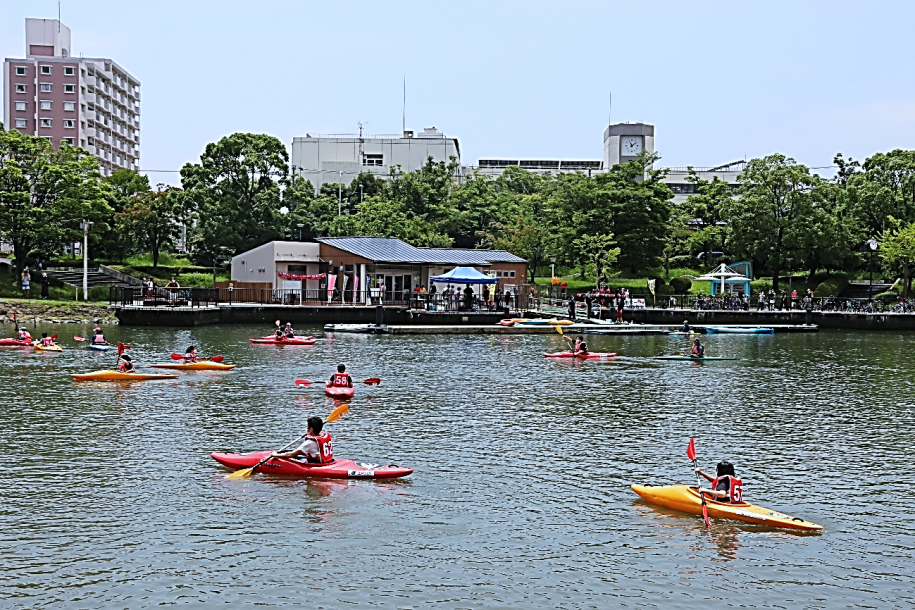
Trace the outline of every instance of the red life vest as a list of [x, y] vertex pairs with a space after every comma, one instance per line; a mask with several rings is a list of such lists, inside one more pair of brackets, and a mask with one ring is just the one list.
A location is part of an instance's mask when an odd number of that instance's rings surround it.
[[334, 373], [333, 379], [332, 386], [337, 387], [352, 387], [351, 376], [347, 373]]
[[718, 482], [723, 479], [729, 479], [728, 499], [723, 501], [728, 501], [732, 503], [742, 503], [742, 481], [730, 475], [725, 475], [716, 478], [712, 484], [712, 488], [717, 490]]
[[191, 363], [196, 362], [198, 361], [198, 357], [196, 353], [194, 352], [189, 352], [184, 355], [184, 359], [186, 363]]
[[41, 344], [44, 346], [49, 346], [53, 345], [54, 342], [52, 338], [46, 337], [41, 339]]
[[334, 461], [333, 454], [333, 450], [331, 436], [325, 431], [323, 431], [316, 436], [308, 436], [307, 438], [315, 441], [318, 446], [318, 463], [326, 464]]
[[135, 368], [133, 363], [128, 363], [122, 360], [119, 365], [119, 371], [129, 373], [135, 372]]
[[27, 331], [22, 331], [20, 330], [18, 334], [19, 336], [19, 340], [28, 340], [32, 338], [29, 332]]

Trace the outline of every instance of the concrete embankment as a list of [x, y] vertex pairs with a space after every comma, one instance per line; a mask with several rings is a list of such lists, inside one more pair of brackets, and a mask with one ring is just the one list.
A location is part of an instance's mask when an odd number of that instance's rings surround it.
[[[699, 326], [720, 325], [770, 326], [777, 325], [803, 325], [807, 319], [807, 311], [718, 311], [674, 309], [646, 309], [644, 310], [625, 310], [625, 320], [641, 324], [681, 325], [684, 320], [688, 320], [690, 324]], [[831, 312], [810, 312], [810, 322], [822, 329], [873, 330], [897, 331], [908, 330], [915, 330], [915, 314]]]
[[107, 305], [74, 303], [49, 302], [37, 300], [0, 299], [0, 323], [8, 324], [17, 323], [26, 325], [47, 322], [70, 323], [117, 323], [114, 309], [109, 309]]

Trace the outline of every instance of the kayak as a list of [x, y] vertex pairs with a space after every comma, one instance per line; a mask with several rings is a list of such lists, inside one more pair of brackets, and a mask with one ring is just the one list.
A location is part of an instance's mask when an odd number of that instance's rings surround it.
[[0, 346], [19, 347], [33, 347], [33, 340], [21, 340], [13, 338], [2, 338], [0, 341]]
[[316, 343], [312, 336], [302, 337], [295, 337], [291, 339], [285, 339], [279, 340], [274, 337], [267, 336], [269, 337], [255, 338], [250, 339], [250, 342], [256, 344], [292, 345], [312, 345]]
[[111, 349], [111, 346], [103, 344], [89, 344], [89, 349], [100, 351], [107, 351]]
[[[781, 528], [810, 531], [823, 530], [822, 526], [799, 518], [748, 503], [725, 503], [707, 498], [708, 515], [712, 518], [732, 519], [749, 523]], [[634, 484], [630, 487], [641, 497], [649, 503], [694, 514], [702, 514], [701, 500], [697, 488], [684, 485], [661, 486], [638, 485]]]
[[686, 332], [680, 331], [671, 331], [667, 334], [672, 335], [684, 335], [689, 336], [693, 335], [702, 334], [701, 332], [695, 331]]
[[128, 373], [110, 370], [105, 370], [84, 374], [71, 374], [73, 378], [80, 381], [135, 381], [165, 379], [177, 379], [179, 376], [175, 374], [158, 374]]
[[[256, 469], [257, 471], [286, 476], [337, 479], [379, 479], [405, 477], [411, 474], [414, 469], [393, 465], [384, 466], [345, 459], [338, 459], [329, 464], [313, 464], [285, 458], [274, 458]], [[211, 457], [221, 464], [234, 469], [250, 468], [269, 455], [272, 451], [261, 451], [246, 454], [212, 453]]]
[[720, 326], [706, 326], [706, 332], [710, 334], [717, 333], [750, 334], [774, 334], [774, 328], [768, 327], [746, 327], [734, 326], [730, 327]]
[[569, 358], [570, 359], [574, 357], [584, 360], [604, 360], [612, 358], [616, 356], [616, 353], [600, 353], [590, 352], [583, 354], [573, 355], [572, 351], [562, 351], [564, 352], [550, 353], [545, 353], [544, 356], [548, 358], [561, 359]]
[[330, 397], [337, 399], [349, 399], [353, 397], [355, 393], [355, 387], [345, 387], [326, 385], [325, 388], [325, 394]]
[[63, 351], [63, 348], [57, 344], [53, 344], [48, 346], [44, 346], [37, 342], [34, 346], [35, 350], [46, 351]]
[[387, 325], [363, 324], [352, 323], [354, 324], [327, 324], [323, 326], [324, 331], [329, 332], [367, 333], [370, 334], [387, 333]]
[[192, 363], [177, 363], [151, 364], [146, 366], [153, 368], [157, 368], [181, 370], [219, 370], [221, 371], [234, 369], [236, 365], [231, 365], [209, 361], [199, 361]]
[[514, 321], [518, 324], [529, 325], [548, 325], [550, 322], [544, 319], [517, 319]]
[[573, 325], [575, 324], [575, 322], [568, 320], [564, 320], [552, 319], [547, 321], [547, 324], [554, 325], [560, 325], [564, 326]]
[[516, 323], [515, 320], [509, 319], [504, 319], [499, 322], [500, 325], [505, 326], [512, 326]]
[[733, 360], [737, 360], [737, 358], [707, 356], [703, 357], [694, 357], [686, 355], [673, 355], [669, 356], [657, 356], [653, 359], [664, 360], [679, 360], [702, 361], [714, 361]]

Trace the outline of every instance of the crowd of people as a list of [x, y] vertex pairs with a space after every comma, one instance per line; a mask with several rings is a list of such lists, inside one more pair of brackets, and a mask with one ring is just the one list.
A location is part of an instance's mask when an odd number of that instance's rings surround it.
[[515, 307], [517, 302], [517, 290], [513, 288], [505, 288], [504, 292], [497, 284], [485, 285], [479, 293], [467, 284], [462, 290], [459, 285], [448, 285], [439, 293], [437, 286], [433, 283], [428, 290], [424, 287], [416, 286], [413, 292], [414, 307], [437, 311], [495, 311], [504, 307], [511, 308]]
[[586, 319], [596, 318], [604, 319], [604, 311], [615, 312], [615, 323], [623, 323], [623, 313], [628, 300], [631, 304], [631, 295], [629, 289], [621, 287], [615, 290], [604, 285], [599, 288], [585, 293], [579, 293], [570, 298], [567, 305], [569, 317], [573, 320], [577, 320], [577, 311], [579, 303], [585, 303]]

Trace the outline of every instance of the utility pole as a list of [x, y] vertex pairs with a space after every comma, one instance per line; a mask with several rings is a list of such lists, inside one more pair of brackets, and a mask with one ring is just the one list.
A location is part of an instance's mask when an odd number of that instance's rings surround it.
[[342, 215], [341, 214], [342, 200], [342, 189], [343, 171], [341, 170], [339, 171], [338, 194], [338, 216]]
[[84, 231], [83, 252], [82, 252], [84, 264], [83, 285], [83, 293], [84, 301], [88, 301], [88, 230], [92, 223], [85, 219], [81, 224], [81, 227]]

